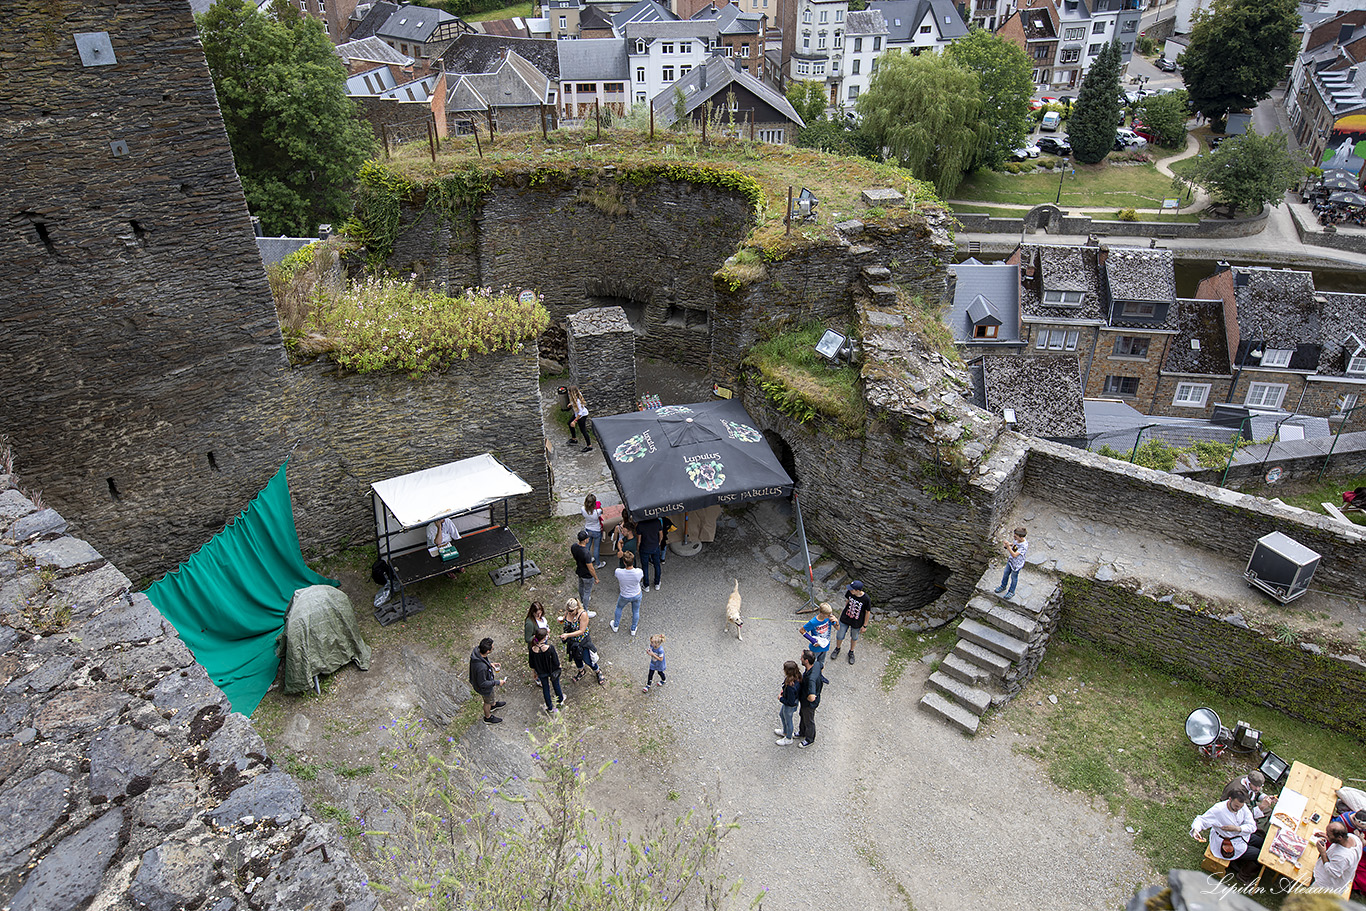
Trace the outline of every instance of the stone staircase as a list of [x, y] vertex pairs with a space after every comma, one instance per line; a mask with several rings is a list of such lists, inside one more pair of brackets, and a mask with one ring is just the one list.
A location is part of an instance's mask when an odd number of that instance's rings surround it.
[[991, 706], [1003, 704], [1019, 692], [1036, 669], [1057, 623], [1061, 602], [1061, 590], [1055, 577], [1027, 563], [1020, 575], [1015, 596], [1008, 601], [993, 591], [1000, 581], [1003, 565], [997, 562], [987, 569], [976, 585], [976, 592], [964, 608], [958, 630], [959, 639], [928, 680], [929, 691], [921, 698], [920, 707], [968, 734], [975, 734], [982, 714]]

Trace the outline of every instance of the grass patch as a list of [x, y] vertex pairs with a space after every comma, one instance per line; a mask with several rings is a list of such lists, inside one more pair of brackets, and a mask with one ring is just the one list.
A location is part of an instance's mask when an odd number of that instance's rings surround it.
[[536, 4], [530, 0], [526, 2], [518, 3], [504, 7], [472, 14], [462, 14], [461, 18], [467, 22], [479, 22], [515, 18], [519, 17], [525, 19], [534, 17]]
[[[1171, 179], [1149, 164], [1118, 167], [1107, 165], [1077, 168], [1074, 176], [1070, 168], [1061, 179], [1062, 187], [1060, 205], [1064, 207], [1159, 208], [1162, 200], [1172, 196]], [[1056, 202], [1059, 190], [1059, 174], [1052, 171], [1012, 175], [980, 169], [969, 175], [954, 193], [957, 200], [994, 202], [1030, 206]]]
[[983, 214], [1003, 218], [1022, 218], [1032, 210], [1028, 208], [1011, 208], [999, 206], [979, 205], [960, 203], [954, 203], [949, 207], [954, 213], [975, 214]]
[[[1024, 751], [1044, 762], [1051, 780], [1059, 786], [1097, 797], [1136, 831], [1135, 843], [1156, 869], [1198, 869], [1203, 847], [1189, 838], [1189, 822], [1216, 801], [1225, 783], [1256, 765], [1237, 758], [1212, 762], [1204, 759], [1188, 741], [1181, 726], [1190, 711], [1205, 704], [1215, 709], [1229, 728], [1239, 719], [1264, 732], [1265, 743], [1280, 755], [1299, 760], [1340, 778], [1366, 778], [1366, 757], [1360, 740], [1287, 717], [1260, 705], [1223, 696], [1198, 683], [1174, 678], [1165, 672], [1134, 664], [1091, 646], [1055, 637], [1045, 661], [1029, 687], [999, 715], [1009, 726], [1030, 737]], [[1059, 697], [1056, 706], [1049, 702], [1050, 694]]]
[[802, 423], [811, 423], [819, 417], [835, 424], [834, 436], [845, 439], [862, 435], [867, 410], [859, 386], [859, 373], [851, 366], [830, 369], [814, 349], [825, 329], [824, 322], [814, 322], [796, 330], [783, 333], [753, 347], [742, 364], [756, 370], [766, 396], [779, 410]]
[[931, 651], [948, 652], [956, 638], [956, 628], [947, 627], [925, 632], [917, 632], [902, 628], [890, 629], [884, 626], [872, 626], [866, 632], [867, 638], [887, 649], [890, 653], [887, 664], [884, 668], [879, 684], [886, 693], [892, 691], [899, 682], [907, 667]]
[[[1287, 491], [1285, 483], [1272, 486], [1263, 485], [1255, 490], [1248, 488], [1245, 492], [1267, 497], [1276, 497], [1286, 504], [1320, 514], [1326, 514], [1321, 505], [1325, 502], [1341, 507], [1341, 491], [1349, 491], [1366, 484], [1366, 473], [1351, 477], [1334, 479], [1330, 478], [1322, 482], [1311, 480], [1296, 482]], [[1366, 525], [1366, 517], [1356, 513], [1347, 513], [1348, 518], [1358, 525]]]

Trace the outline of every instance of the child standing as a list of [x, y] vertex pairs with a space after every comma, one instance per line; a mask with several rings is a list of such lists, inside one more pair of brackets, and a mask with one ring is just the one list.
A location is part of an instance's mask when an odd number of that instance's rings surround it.
[[831, 635], [834, 631], [833, 608], [828, 602], [822, 602], [818, 607], [817, 613], [804, 624], [800, 631], [803, 636], [810, 644], [810, 650], [815, 658], [817, 664], [822, 670], [829, 650]]
[[650, 660], [646, 684], [642, 692], [648, 694], [655, 672], [659, 674], [661, 687], [666, 684], [666, 660], [663, 646], [666, 638], [663, 634], [656, 634], [650, 637], [650, 644], [647, 650]]
[[778, 736], [777, 745], [790, 745], [793, 741], [794, 726], [793, 718], [798, 708], [801, 676], [797, 662], [789, 660], [783, 664], [784, 679], [780, 689], [780, 717], [781, 727], [773, 732]]
[[1000, 586], [993, 591], [998, 594], [1004, 592], [1007, 599], [1014, 597], [1019, 573], [1024, 565], [1029, 546], [1026, 539], [1027, 529], [1022, 526], [1015, 529], [1013, 541], [1007, 542], [1002, 546], [1007, 557], [1007, 561]]

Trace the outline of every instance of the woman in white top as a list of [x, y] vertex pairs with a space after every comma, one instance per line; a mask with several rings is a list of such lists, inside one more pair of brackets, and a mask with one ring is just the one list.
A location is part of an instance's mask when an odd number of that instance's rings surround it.
[[584, 440], [583, 453], [592, 450], [591, 425], [588, 409], [585, 400], [577, 386], [570, 386], [567, 391], [570, 408], [574, 416], [569, 423], [570, 435], [569, 444], [577, 445], [577, 435], [581, 430]]
[[602, 520], [603, 510], [595, 495], [590, 493], [586, 497], [580, 511], [584, 518], [584, 530], [588, 533], [590, 540], [590, 561], [598, 568], [605, 566], [605, 561], [599, 560], [603, 531]]

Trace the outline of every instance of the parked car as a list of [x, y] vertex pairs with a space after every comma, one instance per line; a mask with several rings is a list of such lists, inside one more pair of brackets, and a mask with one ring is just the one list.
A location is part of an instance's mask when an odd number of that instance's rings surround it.
[[1164, 72], [1177, 72], [1178, 66], [1175, 61], [1168, 60], [1164, 57], [1159, 57], [1155, 62], [1155, 66], [1160, 70]]
[[1145, 148], [1149, 145], [1147, 140], [1132, 130], [1124, 128], [1120, 128], [1116, 130], [1115, 150], [1120, 151], [1126, 149], [1140, 149]]
[[1044, 114], [1040, 124], [1040, 131], [1054, 132], [1059, 128], [1061, 120], [1061, 114], [1056, 111], [1049, 111]]
[[1132, 132], [1145, 139], [1149, 143], [1155, 143], [1159, 140], [1156, 131], [1146, 125], [1140, 120], [1135, 120], [1132, 125]]
[[1022, 161], [1028, 159], [1040, 157], [1040, 147], [1032, 144], [1026, 144], [1025, 146], [1011, 151], [1007, 157], [1012, 161]]
[[1041, 152], [1062, 156], [1069, 156], [1072, 151], [1068, 138], [1065, 134], [1060, 136], [1041, 136], [1037, 141], [1037, 146]]

